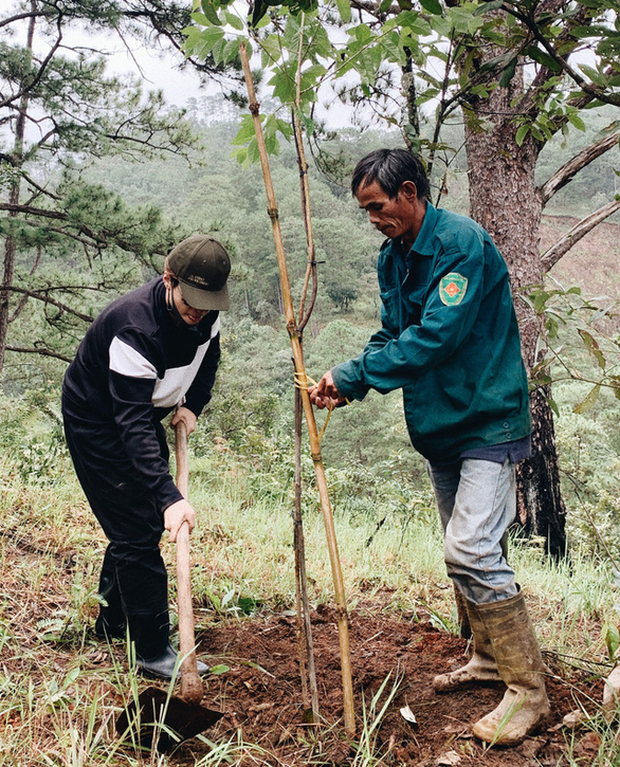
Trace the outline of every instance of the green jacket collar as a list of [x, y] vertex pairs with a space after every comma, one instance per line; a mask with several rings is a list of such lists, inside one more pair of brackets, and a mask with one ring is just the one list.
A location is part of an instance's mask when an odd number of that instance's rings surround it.
[[426, 206], [426, 210], [421, 228], [410, 250], [410, 254], [414, 253], [418, 255], [427, 256], [433, 256], [435, 251], [434, 240], [434, 233], [438, 215], [436, 208], [427, 200]]

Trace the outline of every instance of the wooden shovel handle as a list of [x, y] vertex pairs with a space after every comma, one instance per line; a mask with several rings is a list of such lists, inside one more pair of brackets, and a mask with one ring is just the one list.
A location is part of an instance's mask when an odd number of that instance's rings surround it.
[[[194, 621], [191, 592], [189, 544], [189, 527], [185, 521], [179, 530], [176, 543], [177, 559], [177, 592], [179, 623], [180, 651], [183, 658], [181, 666], [181, 697], [190, 703], [199, 703], [203, 695], [203, 688], [197, 668], [197, 660], [195, 650]], [[177, 485], [184, 498], [188, 501], [188, 482], [187, 433], [185, 423], [181, 421], [175, 427], [175, 448], [177, 471]]]

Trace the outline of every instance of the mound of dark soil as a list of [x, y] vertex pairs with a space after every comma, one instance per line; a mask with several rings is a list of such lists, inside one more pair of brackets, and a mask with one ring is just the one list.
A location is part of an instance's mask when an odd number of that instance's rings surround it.
[[[529, 767], [545, 765], [569, 765], [562, 755], [571, 734], [561, 726], [563, 717], [581, 703], [587, 707], [601, 698], [602, 683], [581, 672], [572, 671], [570, 682], [551, 656], [545, 659], [550, 670], [547, 682], [552, 714], [542, 728], [519, 747], [510, 749], [486, 749], [470, 735], [470, 725], [500, 702], [502, 689], [474, 689], [448, 695], [437, 695], [432, 688], [433, 675], [460, 666], [468, 657], [467, 641], [406, 616], [384, 615], [358, 609], [350, 615], [349, 627], [358, 742], [365, 721], [371, 725], [398, 680], [398, 689], [373, 733], [375, 754], [383, 754], [382, 764], [423, 767], [434, 765]], [[209, 678], [204, 704], [226, 712], [221, 721], [205, 734], [211, 741], [219, 743], [241, 732], [244, 742], [257, 744], [269, 754], [256, 761], [250, 756], [238, 764], [309, 765], [345, 765], [353, 762], [356, 746], [346, 736], [342, 720], [343, 709], [338, 630], [335, 618], [326, 609], [311, 616], [321, 719], [320, 725], [305, 724], [306, 713], [302, 700], [295, 617], [282, 614], [261, 619], [225, 621], [198, 631], [200, 653], [231, 668], [227, 673]], [[172, 757], [180, 764], [191, 762], [206, 748], [204, 742], [188, 741]], [[574, 755], [582, 754], [587, 764], [598, 746], [591, 734], [582, 733]], [[388, 676], [382, 697], [373, 711], [372, 700]], [[407, 705], [417, 721], [410, 724], [400, 712]], [[364, 764], [359, 755], [356, 764]]]

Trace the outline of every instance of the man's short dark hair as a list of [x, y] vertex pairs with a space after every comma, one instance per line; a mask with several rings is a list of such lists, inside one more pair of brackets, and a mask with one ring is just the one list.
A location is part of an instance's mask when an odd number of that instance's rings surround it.
[[357, 195], [359, 188], [376, 181], [392, 200], [396, 197], [401, 186], [404, 181], [412, 181], [416, 186], [418, 198], [425, 201], [429, 195], [429, 185], [425, 169], [419, 157], [404, 149], [379, 149], [368, 154], [358, 162], [353, 172], [351, 187], [353, 195]]

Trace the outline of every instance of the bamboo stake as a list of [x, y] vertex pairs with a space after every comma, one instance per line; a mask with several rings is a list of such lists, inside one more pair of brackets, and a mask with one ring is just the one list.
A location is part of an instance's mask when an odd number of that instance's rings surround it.
[[296, 382], [300, 390], [325, 527], [336, 600], [342, 677], [345, 727], [350, 736], [355, 734], [355, 726], [346, 598], [331, 508], [315, 418], [308, 392], [308, 384], [299, 335], [295, 319], [287, 265], [280, 225], [278, 211], [259, 114], [259, 106], [257, 102], [245, 42], [240, 43], [240, 53], [249, 99], [249, 107], [253, 118], [268, 204], [268, 211], [271, 221], [282, 290], [285, 317], [293, 354]]

